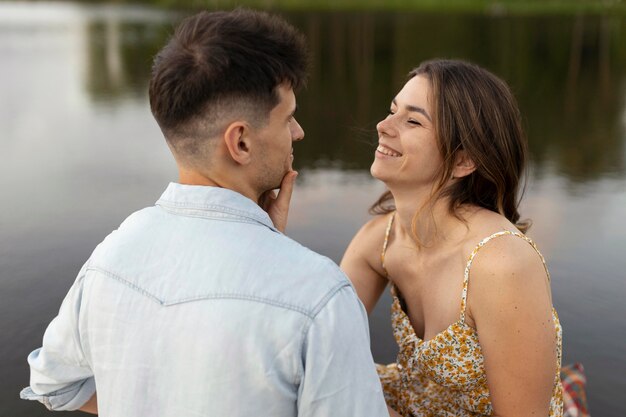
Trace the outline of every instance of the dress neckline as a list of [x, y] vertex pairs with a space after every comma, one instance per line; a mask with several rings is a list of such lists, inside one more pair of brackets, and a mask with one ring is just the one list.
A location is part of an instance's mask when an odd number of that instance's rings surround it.
[[[547, 277], [549, 283], [550, 281], [550, 275], [544, 258], [534, 242], [524, 234], [508, 230], [501, 230], [490, 235], [482, 239], [474, 248], [468, 258], [464, 271], [463, 285], [461, 294], [460, 319], [452, 323], [445, 329], [426, 341], [417, 335], [403, 306], [406, 302], [403, 303], [399, 289], [392, 282], [391, 289], [391, 293], [395, 304], [397, 301], [399, 309], [403, 315], [403, 322], [410, 326], [412, 335], [422, 344], [430, 341], [445, 333], [456, 324], [470, 329], [475, 333], [476, 329], [466, 324], [465, 320], [470, 269], [476, 255], [481, 248], [492, 239], [506, 235], [512, 235], [523, 239], [532, 246], [540, 258], [544, 267]], [[388, 245], [394, 219], [397, 212], [393, 211], [390, 216], [386, 229], [381, 254], [381, 264], [387, 278], [390, 278], [385, 266], [385, 256]]]
[[397, 290], [395, 286], [392, 286], [392, 291], [393, 303], [397, 305], [397, 309], [401, 315], [402, 325], [408, 329], [409, 333], [409, 337], [413, 338], [418, 342], [416, 347], [426, 346], [442, 337], [446, 333], [451, 332], [453, 328], [457, 327], [470, 330], [470, 334], [475, 335], [476, 333], [476, 329], [468, 325], [464, 320], [460, 319], [452, 323], [429, 339], [423, 339], [417, 335], [413, 326], [411, 323], [407, 313], [402, 307], [399, 297], [394, 293], [394, 289]]

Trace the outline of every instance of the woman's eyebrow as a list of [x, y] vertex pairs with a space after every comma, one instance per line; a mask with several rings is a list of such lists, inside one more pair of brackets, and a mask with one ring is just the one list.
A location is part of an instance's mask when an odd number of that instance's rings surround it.
[[[406, 105], [404, 106], [408, 111], [413, 112], [417, 112], [422, 114], [431, 122], [433, 122], [431, 118], [426, 111], [426, 110], [418, 106], [410, 105]], [[391, 102], [397, 106], [397, 103], [395, 99]]]

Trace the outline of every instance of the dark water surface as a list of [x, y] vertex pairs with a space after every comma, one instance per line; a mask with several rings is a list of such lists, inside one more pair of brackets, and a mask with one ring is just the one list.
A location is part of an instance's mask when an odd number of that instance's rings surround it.
[[[530, 233], [548, 260], [553, 279], [554, 302], [564, 327], [564, 363], [581, 361], [587, 369], [591, 413], [595, 416], [616, 417], [626, 415], [626, 175], [626, 19], [612, 16], [542, 17], [515, 17], [392, 13], [301, 13], [287, 16], [307, 34], [313, 51], [314, 70], [307, 90], [299, 96], [299, 118], [307, 137], [295, 147], [296, 167], [302, 173], [294, 196], [288, 235], [337, 261], [354, 233], [368, 218], [366, 208], [384, 188], [368, 175], [376, 138], [373, 129], [410, 68], [430, 57], [458, 57], [475, 61], [505, 78], [516, 92], [525, 117], [532, 156], [531, 175], [521, 214], [535, 221]], [[97, 243], [132, 211], [154, 203], [169, 180], [176, 180], [175, 166], [148, 108], [146, 90], [151, 57], [165, 41], [177, 16], [148, 9], [51, 4], [0, 3], [0, 184], [2, 208], [0, 228], [0, 417], [49, 415], [42, 406], [17, 400], [20, 388], [28, 384], [27, 354], [41, 343], [42, 334], [79, 269]], [[389, 328], [389, 298], [385, 295], [371, 319], [372, 345], [376, 361], [392, 361], [396, 352]]]

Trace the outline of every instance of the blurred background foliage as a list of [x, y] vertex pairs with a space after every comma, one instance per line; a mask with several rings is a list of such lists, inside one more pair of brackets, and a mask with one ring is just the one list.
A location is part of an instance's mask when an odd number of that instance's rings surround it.
[[[138, 3], [175, 8], [231, 8], [241, 6], [267, 9], [288, 10], [393, 10], [416, 11], [456, 12], [488, 13], [497, 15], [514, 14], [546, 14], [595, 13], [626, 13], [626, 3], [622, 0], [443, 0], [294, 0], [112, 0], [107, 2], [120, 4], [129, 3]], [[83, 0], [92, 3], [99, 3], [103, 0]]]
[[[626, 50], [625, 19], [611, 14], [505, 16], [434, 13], [375, 12], [287, 11], [281, 13], [303, 30], [309, 41], [313, 66], [308, 87], [299, 96], [299, 118], [311, 139], [298, 144], [298, 165], [311, 168], [334, 166], [344, 169], [368, 169], [370, 165], [375, 123], [385, 115], [390, 100], [403, 83], [407, 72], [424, 60], [437, 57], [465, 59], [486, 67], [506, 80], [512, 87], [520, 103], [525, 122], [534, 167], [540, 176], [546, 164], [552, 164], [558, 172], [574, 182], [590, 180], [624, 171], [624, 106]], [[94, 100], [108, 101], [133, 95], [145, 97], [151, 59], [173, 30], [171, 25], [151, 25], [129, 22], [108, 23], [100, 21], [90, 24], [88, 31], [90, 39], [88, 89]]]
[[[408, 71], [424, 60], [437, 57], [466, 59], [488, 68], [508, 82], [520, 102], [531, 153], [530, 182], [523, 212], [538, 222], [531, 232], [550, 261], [556, 304], [565, 329], [565, 361], [582, 361], [587, 367], [592, 414], [610, 417], [626, 416], [623, 400], [625, 369], [623, 335], [626, 231], [622, 213], [626, 198], [626, 20], [624, 1], [478, 0], [358, 0], [142, 1], [0, 2], [0, 124], [2, 128], [0, 177], [7, 207], [3, 212], [0, 296], [1, 329], [11, 343], [4, 343], [0, 366], [7, 376], [0, 381], [0, 416], [47, 416], [45, 408], [19, 400], [17, 394], [27, 380], [26, 354], [40, 343], [42, 334], [77, 270], [93, 246], [131, 211], [151, 203], [175, 168], [148, 109], [147, 88], [153, 56], [165, 43], [179, 19], [197, 9], [231, 8], [240, 5], [271, 10], [284, 16], [307, 35], [313, 65], [307, 88], [298, 94], [298, 119], [305, 129], [307, 139], [295, 145], [295, 166], [301, 173], [290, 227], [295, 239], [337, 261], [366, 214], [366, 208], [382, 189], [368, 174], [376, 142], [375, 124], [386, 115], [391, 99], [403, 84]], [[372, 315], [374, 357], [393, 359], [395, 346], [388, 330], [388, 302]]]

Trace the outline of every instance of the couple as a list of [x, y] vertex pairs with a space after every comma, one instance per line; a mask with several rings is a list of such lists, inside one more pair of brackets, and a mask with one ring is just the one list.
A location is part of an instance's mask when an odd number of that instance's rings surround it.
[[[21, 398], [38, 400], [53, 410], [81, 410], [106, 416], [395, 416], [562, 415], [561, 387], [559, 381], [561, 330], [551, 303], [548, 272], [535, 246], [522, 233], [526, 227], [519, 219], [517, 193], [526, 153], [517, 106], [506, 84], [480, 67], [457, 61], [428, 61], [409, 73], [408, 81], [391, 102], [388, 116], [377, 125], [378, 145], [370, 172], [390, 189], [372, 207], [378, 215], [358, 232], [339, 267], [283, 235], [296, 174], [292, 169], [292, 144], [305, 136], [294, 116], [297, 107], [294, 93], [305, 81], [307, 62], [303, 37], [281, 18], [240, 9], [230, 12], [201, 13], [184, 20], [155, 60], [150, 83], [150, 106], [179, 167], [179, 182], [170, 184], [156, 204], [131, 215], [93, 251], [44, 336], [43, 346], [30, 354], [31, 379]], [[389, 283], [393, 295], [392, 322], [400, 350], [396, 364], [375, 367], [371, 356], [366, 311], [370, 312]]]

